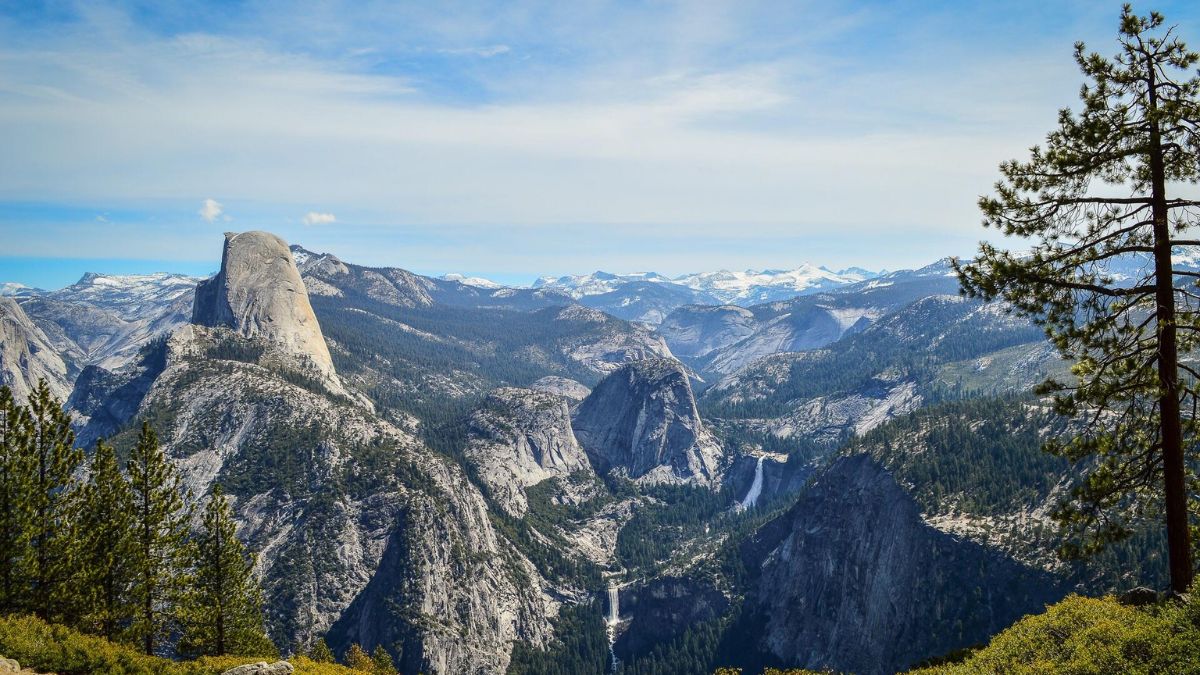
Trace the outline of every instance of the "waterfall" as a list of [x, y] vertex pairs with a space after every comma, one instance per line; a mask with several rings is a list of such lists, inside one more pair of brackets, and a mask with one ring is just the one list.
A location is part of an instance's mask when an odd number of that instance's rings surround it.
[[754, 479], [747, 494], [740, 504], [740, 508], [744, 510], [755, 506], [762, 492], [763, 476], [763, 468], [764, 456], [758, 458]]
[[618, 671], [620, 663], [615, 653], [615, 646], [616, 632], [619, 621], [619, 587], [615, 585], [610, 585], [607, 590], [608, 604], [608, 613], [606, 618], [607, 630], [607, 634], [610, 650], [610, 672], [615, 673]]
[[608, 612], [607, 623], [614, 626], [619, 620], [619, 589], [615, 586], [609, 586], [607, 593], [608, 595]]

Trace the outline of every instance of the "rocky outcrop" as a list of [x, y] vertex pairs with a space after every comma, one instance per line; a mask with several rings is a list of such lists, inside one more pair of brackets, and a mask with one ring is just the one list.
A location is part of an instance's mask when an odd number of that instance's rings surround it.
[[225, 671], [220, 675], [291, 675], [294, 671], [294, 667], [286, 661], [281, 661], [270, 663], [264, 661], [235, 667]]
[[1054, 577], [971, 542], [951, 537], [925, 524], [916, 503], [879, 464], [864, 454], [840, 459], [813, 481], [790, 511], [766, 526], [742, 547], [747, 568], [760, 572], [748, 606], [761, 621], [759, 646], [774, 661], [804, 668], [867, 673], [891, 673], [919, 661], [984, 641], [1023, 615], [1061, 598], [1064, 591]]
[[527, 508], [526, 488], [551, 478], [568, 476], [577, 471], [592, 471], [588, 459], [574, 437], [567, 402], [559, 396], [525, 389], [503, 388], [491, 392], [469, 419], [469, 438], [465, 453], [493, 500], [511, 515], [523, 516]]
[[699, 417], [687, 373], [679, 362], [673, 359], [658, 358], [631, 362], [605, 378], [579, 406], [573, 422], [577, 437], [596, 467], [603, 471], [615, 470], [643, 483], [686, 482], [703, 485], [715, 484], [719, 480], [721, 447]]
[[369, 650], [380, 644], [398, 656], [397, 645], [404, 645], [403, 659], [409, 670], [435, 673], [504, 672], [513, 639], [543, 646], [558, 607], [545, 593], [546, 583], [532, 564], [494, 530], [483, 497], [459, 468], [433, 453], [409, 433], [340, 398], [264, 364], [214, 356], [211, 339], [219, 334], [228, 352], [230, 339], [241, 339], [249, 349], [254, 341], [228, 335], [228, 330], [189, 326], [177, 332], [168, 343], [167, 365], [150, 388], [137, 413], [156, 424], [164, 447], [173, 457], [191, 494], [200, 497], [218, 481], [234, 499], [240, 535], [257, 555], [270, 635], [279, 645], [304, 644], [325, 633], [336, 649], [357, 642]]
[[220, 272], [214, 277], [200, 283], [197, 288], [192, 323], [213, 327], [227, 327], [242, 337], [263, 339], [270, 345], [310, 364], [325, 377], [333, 379], [335, 375], [332, 360], [300, 275], [287, 244], [280, 238], [267, 232], [254, 231], [242, 233], [227, 233]]
[[588, 387], [575, 380], [557, 376], [545, 376], [532, 383], [529, 388], [535, 390], [559, 396], [573, 404], [581, 401], [589, 395], [591, 391]]
[[751, 335], [758, 326], [758, 321], [751, 310], [731, 305], [721, 306], [684, 306], [669, 314], [657, 330], [665, 339], [674, 354], [682, 358], [702, 357], [717, 349], [729, 346]]
[[24, 401], [42, 378], [46, 381], [51, 392], [61, 400], [65, 400], [70, 391], [68, 367], [51, 346], [44, 332], [33, 323], [20, 306], [13, 298], [0, 296], [0, 385], [9, 386], [18, 401]]

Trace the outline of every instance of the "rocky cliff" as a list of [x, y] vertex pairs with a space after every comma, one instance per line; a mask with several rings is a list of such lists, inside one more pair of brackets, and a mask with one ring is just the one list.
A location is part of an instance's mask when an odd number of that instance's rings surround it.
[[592, 471], [588, 459], [574, 437], [567, 402], [560, 396], [526, 389], [502, 388], [490, 393], [469, 419], [469, 438], [465, 453], [493, 499], [506, 511], [515, 516], [523, 516], [528, 506], [524, 489], [549, 478], [566, 477], [577, 471]]
[[328, 379], [335, 378], [334, 367], [317, 319], [313, 312], [305, 286], [286, 242], [271, 233], [254, 231], [242, 233], [227, 233], [220, 272], [197, 286], [192, 322], [204, 326], [229, 328], [236, 334], [246, 338], [262, 338], [270, 345], [307, 362]]
[[673, 359], [655, 358], [631, 362], [602, 380], [579, 406], [574, 419], [575, 434], [599, 471], [616, 470], [644, 483], [681, 482], [709, 485], [719, 480], [721, 447], [699, 417], [687, 373], [679, 362]]
[[759, 647], [777, 661], [805, 668], [867, 673], [890, 673], [919, 661], [983, 641], [1021, 616], [1060, 598], [1064, 592], [1055, 578], [979, 545], [944, 534], [924, 523], [916, 502], [869, 456], [843, 457], [816, 478], [791, 510], [764, 528], [743, 547], [745, 561], [759, 576], [748, 605], [762, 621]]
[[70, 391], [68, 366], [51, 346], [46, 334], [33, 323], [20, 306], [13, 298], [0, 296], [0, 384], [9, 386], [18, 400], [23, 402], [41, 379], [45, 379], [52, 394], [64, 400]]

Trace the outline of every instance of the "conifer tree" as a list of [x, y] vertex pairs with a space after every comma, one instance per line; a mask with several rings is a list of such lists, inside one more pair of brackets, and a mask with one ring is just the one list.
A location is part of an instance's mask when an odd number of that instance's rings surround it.
[[31, 556], [31, 589], [30, 608], [40, 618], [50, 621], [60, 619], [69, 612], [68, 607], [74, 600], [68, 585], [73, 575], [73, 528], [74, 501], [76, 497], [74, 474], [83, 461], [83, 452], [74, 447], [74, 435], [70, 426], [70, 419], [43, 378], [29, 397], [30, 426], [30, 446], [34, 468], [34, 484], [29, 496], [29, 506], [33, 514], [30, 536]]
[[1157, 13], [1139, 18], [1127, 4], [1121, 14], [1118, 54], [1109, 60], [1077, 43], [1074, 57], [1088, 81], [1081, 89], [1082, 111], [1063, 110], [1044, 147], [1032, 147], [1028, 161], [1005, 162], [995, 195], [980, 198], [986, 225], [1033, 242], [1032, 252], [1013, 253], [983, 242], [976, 262], [957, 266], [965, 292], [988, 299], [1000, 298], [1039, 321], [1062, 354], [1073, 363], [1074, 382], [1048, 381], [1040, 391], [1054, 394], [1057, 412], [1078, 418], [1086, 429], [1072, 440], [1048, 444], [1048, 449], [1079, 463], [1085, 475], [1055, 515], [1073, 537], [1063, 553], [1083, 556], [1130, 535], [1140, 517], [1153, 517], [1165, 521], [1172, 589], [1185, 592], [1193, 577], [1188, 511], [1186, 455], [1197, 443], [1198, 372], [1178, 356], [1200, 348], [1200, 294], [1195, 283], [1200, 274], [1173, 265], [1173, 247], [1200, 245], [1185, 234], [1196, 224], [1199, 202], [1170, 193], [1180, 184], [1200, 180], [1200, 81], [1193, 74], [1200, 55], [1189, 51]]
[[333, 663], [335, 659], [333, 652], [323, 638], [318, 638], [308, 650], [306, 656], [313, 661], [320, 663]]
[[135, 605], [131, 634], [147, 654], [154, 654], [159, 641], [175, 626], [179, 596], [187, 584], [186, 565], [186, 549], [189, 515], [184, 505], [179, 476], [159, 445], [156, 434], [147, 422], [143, 422], [141, 432], [128, 460], [127, 468], [133, 500], [133, 562], [134, 582], [132, 595]]
[[120, 470], [114, 448], [98, 439], [90, 465], [88, 480], [83, 489], [80, 503], [77, 569], [81, 608], [80, 623], [82, 628], [111, 641], [116, 640], [120, 631], [131, 622], [133, 609], [129, 599], [133, 580], [133, 521], [134, 505], [130, 485]]
[[9, 387], [3, 385], [0, 389], [0, 613], [11, 613], [24, 609], [28, 600], [27, 589], [29, 584], [30, 540], [32, 525], [31, 496], [34, 484], [34, 466], [30, 445], [29, 410], [16, 402]]
[[186, 652], [204, 655], [266, 655], [276, 651], [264, 632], [261, 589], [253, 575], [254, 561], [236, 536], [236, 526], [228, 503], [220, 486], [216, 485], [203, 515], [202, 529], [194, 538], [189, 549], [193, 574], [181, 613], [184, 625], [181, 649]]
[[345, 663], [351, 669], [364, 672], [372, 672], [374, 668], [374, 664], [371, 658], [361, 646], [357, 643], [353, 643], [347, 651]]
[[400, 675], [391, 656], [382, 645], [377, 645], [372, 653], [371, 658], [374, 675]]

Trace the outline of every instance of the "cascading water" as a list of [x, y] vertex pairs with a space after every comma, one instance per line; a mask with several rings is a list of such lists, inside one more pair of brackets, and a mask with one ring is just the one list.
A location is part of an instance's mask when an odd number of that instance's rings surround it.
[[616, 673], [619, 667], [619, 661], [615, 654], [615, 649], [616, 629], [620, 620], [619, 615], [619, 587], [615, 585], [610, 585], [607, 590], [608, 608], [608, 613], [606, 618], [607, 632], [610, 648], [610, 658], [611, 672]]
[[755, 506], [762, 492], [763, 480], [763, 467], [764, 457], [760, 456], [757, 462], [754, 480], [748, 492], [745, 497], [739, 505], [742, 510], [746, 510]]

